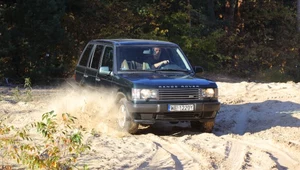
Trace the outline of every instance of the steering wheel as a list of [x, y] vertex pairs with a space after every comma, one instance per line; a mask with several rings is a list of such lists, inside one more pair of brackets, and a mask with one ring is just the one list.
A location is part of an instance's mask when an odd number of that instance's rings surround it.
[[182, 70], [182, 68], [178, 66], [178, 65], [173, 62], [170, 62], [166, 64], [160, 66], [159, 69], [165, 69], [178, 70]]

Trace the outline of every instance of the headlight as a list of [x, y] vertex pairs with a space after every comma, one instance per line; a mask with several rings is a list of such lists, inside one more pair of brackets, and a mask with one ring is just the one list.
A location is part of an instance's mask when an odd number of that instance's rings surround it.
[[158, 94], [156, 89], [132, 89], [132, 99], [136, 100], [139, 99], [157, 99], [158, 95], [156, 94]]
[[205, 97], [211, 97], [209, 98], [217, 97], [218, 93], [217, 89], [209, 88], [205, 89], [202, 89], [202, 96]]

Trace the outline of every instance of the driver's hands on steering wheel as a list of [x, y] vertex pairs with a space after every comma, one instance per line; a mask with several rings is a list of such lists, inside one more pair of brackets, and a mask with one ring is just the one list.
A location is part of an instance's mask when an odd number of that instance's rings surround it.
[[163, 65], [165, 65], [171, 62], [168, 60], [164, 60], [162, 61], [161, 61], [155, 64], [154, 65], [155, 68], [159, 68]]
[[163, 64], [168, 64], [169, 62], [169, 60], [165, 60], [161, 62], [163, 62]]

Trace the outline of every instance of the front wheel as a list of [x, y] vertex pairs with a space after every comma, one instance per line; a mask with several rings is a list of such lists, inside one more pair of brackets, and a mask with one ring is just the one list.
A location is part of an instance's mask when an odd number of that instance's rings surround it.
[[132, 116], [128, 111], [127, 107], [126, 106], [126, 98], [122, 98], [119, 102], [119, 106], [117, 114], [117, 118], [118, 124], [122, 131], [129, 132], [127, 133], [133, 134], [137, 132], [138, 128], [138, 124], [133, 121], [133, 117]]
[[195, 121], [191, 121], [190, 123], [192, 128], [199, 130], [203, 132], [210, 133], [213, 131], [214, 125], [214, 120], [205, 122]]

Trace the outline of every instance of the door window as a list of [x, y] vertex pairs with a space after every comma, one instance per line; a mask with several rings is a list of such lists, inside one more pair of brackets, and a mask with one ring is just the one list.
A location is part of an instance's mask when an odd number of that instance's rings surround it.
[[100, 60], [103, 50], [104, 47], [101, 45], [97, 45], [95, 50], [91, 65], [91, 68], [98, 69], [99, 69], [99, 64]]
[[110, 72], [111, 70], [112, 72], [113, 62], [113, 48], [111, 47], [106, 47], [104, 53], [102, 63], [102, 67], [108, 67]]
[[87, 66], [87, 63], [89, 59], [90, 54], [93, 47], [93, 44], [89, 44], [86, 48], [83, 54], [82, 55], [81, 59], [79, 63], [79, 65], [86, 66]]

